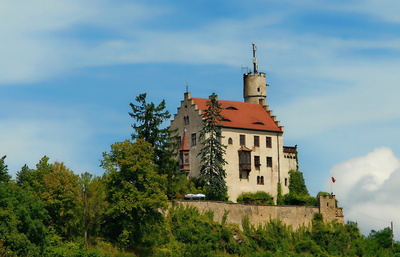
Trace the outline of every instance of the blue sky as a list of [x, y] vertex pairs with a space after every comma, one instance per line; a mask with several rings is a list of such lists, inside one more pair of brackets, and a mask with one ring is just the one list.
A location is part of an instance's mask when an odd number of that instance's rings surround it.
[[396, 1], [261, 1], [148, 1], [74, 0], [46, 1], [42, 0], [20, 1], [5, 0], [0, 3], [0, 123], [0, 155], [6, 155], [10, 173], [15, 174], [25, 163], [32, 167], [46, 154], [53, 161], [63, 162], [78, 174], [86, 171], [99, 175], [103, 173], [99, 165], [102, 152], [108, 151], [111, 144], [129, 138], [132, 131], [129, 105], [139, 93], [148, 92], [148, 99], [157, 103], [165, 98], [169, 111], [174, 114], [182, 99], [187, 83], [193, 97], [205, 98], [215, 91], [220, 99], [242, 101], [242, 67], [251, 67], [252, 41], [258, 45], [259, 70], [267, 73], [268, 93], [267, 102], [285, 129], [285, 145], [298, 145], [301, 170], [304, 174], [310, 193], [315, 196], [319, 191], [331, 191], [329, 178], [334, 175], [338, 181], [332, 186], [348, 219], [358, 221], [364, 232], [388, 226], [392, 220], [400, 225], [400, 211], [392, 207], [400, 204], [396, 182], [400, 182], [400, 115], [399, 107], [400, 21], [400, 2]]

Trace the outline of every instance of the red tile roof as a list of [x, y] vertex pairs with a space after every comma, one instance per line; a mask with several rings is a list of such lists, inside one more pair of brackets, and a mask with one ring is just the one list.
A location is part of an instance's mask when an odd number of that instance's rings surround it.
[[[249, 103], [232, 101], [218, 100], [219, 103], [221, 103], [222, 110], [221, 115], [225, 118], [221, 123], [223, 127], [238, 128], [257, 130], [272, 131], [279, 132], [283, 132], [277, 125], [265, 109], [261, 105]], [[192, 98], [197, 105], [200, 110], [205, 110], [208, 99], [198, 98]]]

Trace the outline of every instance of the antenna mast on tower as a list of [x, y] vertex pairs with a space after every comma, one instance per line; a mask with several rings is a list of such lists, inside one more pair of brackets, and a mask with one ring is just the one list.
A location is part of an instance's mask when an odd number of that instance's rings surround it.
[[256, 55], [257, 46], [253, 43], [252, 42], [253, 50], [253, 60], [254, 74], [258, 73], [258, 61]]

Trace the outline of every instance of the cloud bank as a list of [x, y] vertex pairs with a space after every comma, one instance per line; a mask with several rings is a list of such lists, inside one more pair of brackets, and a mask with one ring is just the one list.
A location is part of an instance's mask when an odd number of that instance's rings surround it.
[[[395, 225], [400, 226], [400, 195], [400, 158], [394, 155], [393, 151], [387, 147], [379, 147], [364, 156], [353, 158], [334, 166], [331, 171], [332, 176], [337, 180], [332, 186], [334, 194], [336, 194], [340, 206], [344, 207], [344, 212], [346, 220], [356, 221], [364, 234], [368, 234], [372, 229], [377, 230], [390, 226], [390, 222], [393, 221]], [[327, 190], [330, 191], [331, 182], [326, 185]], [[400, 233], [394, 235], [399, 239]]]

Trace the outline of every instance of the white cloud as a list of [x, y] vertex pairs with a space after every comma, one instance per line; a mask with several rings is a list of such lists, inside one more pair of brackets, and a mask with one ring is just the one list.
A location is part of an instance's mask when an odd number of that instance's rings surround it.
[[[337, 180], [333, 185], [333, 191], [339, 201], [339, 205], [344, 208], [345, 219], [358, 222], [359, 226], [364, 234], [368, 234], [372, 229], [377, 230], [390, 226], [390, 221], [393, 221], [395, 225], [400, 225], [400, 210], [398, 207], [400, 204], [399, 194], [400, 190], [398, 186], [400, 182], [400, 159], [396, 157], [390, 148], [384, 147], [377, 148], [364, 156], [350, 159], [333, 167], [330, 174]], [[330, 191], [331, 184], [329, 180], [326, 186], [327, 190]]]
[[100, 58], [89, 55], [93, 48], [90, 44], [99, 45], [104, 39], [98, 42], [83, 35], [74, 35], [78, 30], [85, 26], [101, 30], [111, 30], [114, 34], [123, 33], [128, 33], [136, 27], [137, 23], [145, 21], [166, 12], [168, 8], [162, 9], [154, 6], [150, 6], [124, 1], [120, 3], [113, 1], [94, 1], [90, 0], [84, 1], [69, 1], [65, 0], [48, 2], [43, 0], [35, 0], [31, 1], [3, 1], [0, 6], [0, 40], [2, 44], [0, 50], [0, 83], [13, 84], [40, 81], [78, 68], [100, 64], [94, 62]]
[[[299, 74], [312, 74], [316, 76], [331, 76], [325, 73], [328, 69], [335, 70], [340, 61], [337, 56], [337, 51], [356, 47], [358, 49], [372, 46], [398, 48], [398, 42], [350, 40], [339, 40], [334, 38], [318, 37], [308, 34], [303, 31], [284, 32], [276, 29], [271, 37], [271, 31], [265, 30], [272, 25], [277, 26], [292, 14], [304, 10], [292, 2], [288, 9], [269, 13], [263, 16], [246, 19], [223, 18], [210, 21], [204, 25], [195, 28], [183, 29], [176, 24], [169, 28], [159, 27], [146, 28], [145, 23], [167, 15], [179, 15], [172, 4], [157, 6], [126, 1], [117, 2], [106, 0], [67, 1], [63, 0], [50, 3], [44, 0], [32, 1], [3, 1], [0, 5], [0, 39], [2, 43], [0, 50], [0, 83], [23, 83], [43, 80], [78, 68], [105, 65], [152, 62], [167, 62], [221, 64], [233, 65], [238, 67], [242, 64], [251, 62], [247, 57], [249, 40], [254, 38], [259, 44], [267, 47], [265, 56], [260, 57], [275, 63], [294, 75]], [[92, 38], [88, 35], [76, 32], [83, 28], [102, 31], [108, 37]], [[313, 8], [325, 10], [335, 7], [331, 5], [327, 7], [316, 4]], [[353, 3], [353, 8], [369, 13], [369, 10]], [[345, 10], [350, 7], [338, 5], [338, 10]], [[348, 65], [355, 65], [352, 60]]]

